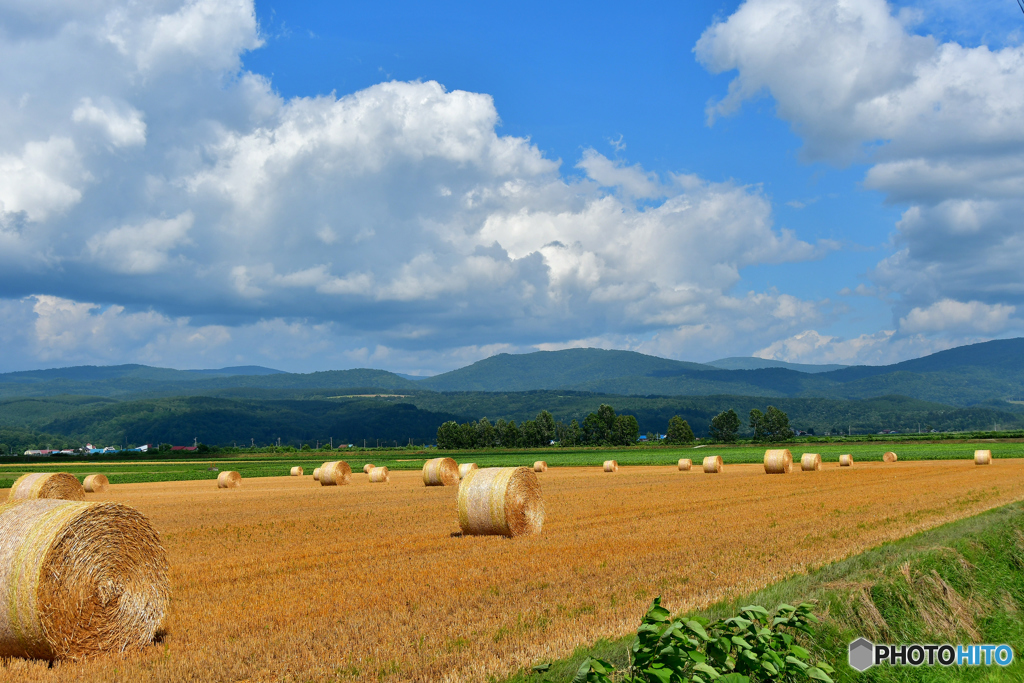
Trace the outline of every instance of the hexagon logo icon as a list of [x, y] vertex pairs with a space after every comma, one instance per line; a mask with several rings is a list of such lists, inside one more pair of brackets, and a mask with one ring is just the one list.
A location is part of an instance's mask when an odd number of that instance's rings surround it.
[[859, 672], [863, 672], [873, 665], [873, 657], [874, 645], [863, 637], [861, 637], [849, 644], [848, 660], [851, 667]]

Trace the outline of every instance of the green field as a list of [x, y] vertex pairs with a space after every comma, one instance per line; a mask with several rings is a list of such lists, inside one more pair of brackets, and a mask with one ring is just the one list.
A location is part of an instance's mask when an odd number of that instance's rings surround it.
[[[346, 451], [240, 455], [175, 458], [128, 458], [108, 456], [91, 461], [20, 457], [0, 459], [0, 488], [10, 488], [17, 476], [29, 472], [69, 471], [80, 479], [91, 473], [104, 473], [112, 484], [213, 479], [223, 470], [237, 470], [244, 478], [286, 476], [292, 466], [302, 466], [308, 475], [325, 461], [341, 459], [347, 461], [355, 472], [368, 462], [394, 470], [419, 470], [426, 459], [442, 456], [452, 457], [461, 463], [474, 462], [480, 467], [503, 466], [532, 466], [535, 461], [543, 460], [553, 467], [600, 467], [605, 460], [614, 459], [621, 465], [675, 465], [680, 458], [691, 458], [697, 467], [705, 456], [721, 455], [725, 463], [760, 463], [763, 457], [765, 446], [743, 446], [602, 448], [582, 449], [554, 448], [545, 449], [453, 451], [389, 449], [357, 449]], [[1024, 441], [962, 443], [901, 443], [805, 444], [789, 447], [797, 461], [803, 452], [818, 452], [824, 462], [837, 462], [840, 454], [851, 453], [856, 461], [881, 461], [884, 451], [893, 450], [903, 460], [973, 459], [974, 449], [992, 449], [994, 458], [1024, 458]]]

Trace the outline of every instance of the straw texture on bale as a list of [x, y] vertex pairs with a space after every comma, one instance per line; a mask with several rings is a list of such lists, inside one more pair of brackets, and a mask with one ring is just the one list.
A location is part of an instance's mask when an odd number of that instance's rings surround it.
[[381, 466], [379, 467], [374, 467], [369, 473], [369, 483], [386, 483], [390, 481], [388, 466]]
[[722, 473], [724, 466], [721, 456], [708, 456], [703, 459], [703, 469], [705, 473]]
[[314, 480], [319, 481], [321, 468], [317, 467], [319, 468], [315, 468], [313, 474]]
[[789, 474], [792, 470], [793, 462], [792, 453], [787, 449], [770, 449], [765, 451], [764, 460], [764, 469], [767, 474]]
[[300, 466], [295, 466], [290, 469], [290, 476], [303, 476], [305, 470]]
[[335, 486], [346, 485], [350, 483], [352, 474], [351, 469], [347, 462], [343, 461], [334, 461], [330, 462], [326, 462], [321, 466], [319, 479], [321, 486]]
[[992, 459], [992, 455], [990, 450], [976, 450], [974, 454], [975, 465], [989, 465]]
[[548, 464], [544, 461], [536, 461], [533, 466], [534, 473], [542, 473], [547, 472], [548, 468]]
[[363, 467], [363, 473], [365, 474], [369, 474], [375, 467], [375, 465], [371, 463], [366, 463]]
[[841, 454], [839, 457], [839, 463], [841, 467], [848, 467], [852, 466], [853, 462], [853, 458], [852, 454]]
[[170, 588], [167, 556], [146, 516], [123, 504], [49, 500], [27, 500], [0, 505], [0, 588], [4, 597], [0, 609], [0, 657], [22, 657], [48, 660], [69, 659], [135, 650], [151, 643], [167, 612]]
[[458, 485], [460, 481], [459, 469], [455, 460], [447, 457], [442, 457], [429, 460], [425, 463], [422, 471], [423, 481], [425, 486], [451, 486]]
[[617, 461], [613, 460], [608, 460], [603, 462], [603, 471], [613, 473], [618, 471], [619, 467]]
[[460, 479], [465, 477], [469, 472], [478, 468], [477, 463], [465, 463], [459, 465], [459, 471]]
[[803, 453], [801, 459], [801, 467], [802, 471], [820, 471], [822, 467], [821, 458], [820, 454], [814, 453]]
[[242, 478], [239, 472], [235, 471], [223, 471], [218, 476], [217, 482], [218, 484], [218, 488], [237, 488], [241, 486], [241, 480]]
[[458, 511], [460, 527], [465, 535], [499, 535], [513, 537], [540, 533], [544, 519], [544, 508], [539, 481], [534, 472], [525, 467], [480, 468], [471, 472], [461, 482], [458, 493]]
[[88, 493], [103, 493], [109, 488], [109, 480], [104, 474], [92, 474], [85, 477], [83, 484], [84, 491]]
[[678, 471], [690, 471], [692, 467], [692, 460], [687, 458], [678, 460]]
[[898, 457], [896, 453], [892, 452], [886, 452], [883, 456], [883, 461], [886, 463], [892, 463], [897, 461]]
[[68, 473], [31, 473], [20, 476], [14, 483], [8, 496], [8, 500], [51, 499], [74, 500], [81, 501], [85, 500], [85, 490], [81, 483], [72, 475]]

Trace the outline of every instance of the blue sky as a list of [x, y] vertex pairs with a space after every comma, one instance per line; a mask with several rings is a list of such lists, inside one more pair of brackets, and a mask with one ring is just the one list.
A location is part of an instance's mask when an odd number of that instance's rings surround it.
[[0, 106], [7, 125], [0, 142], [0, 371], [88, 363], [138, 362], [179, 368], [256, 364], [301, 371], [367, 366], [430, 375], [497, 353], [585, 346], [631, 349], [690, 361], [751, 354], [799, 362], [888, 363], [965, 343], [1021, 334], [1021, 199], [1024, 182], [1024, 17], [1014, 2], [768, 0], [646, 3], [625, 9], [610, 3], [524, 3], [502, 8], [472, 3], [251, 3], [244, 0], [168, 0], [143, 7], [107, 0], [87, 6], [58, 1], [0, 5]]

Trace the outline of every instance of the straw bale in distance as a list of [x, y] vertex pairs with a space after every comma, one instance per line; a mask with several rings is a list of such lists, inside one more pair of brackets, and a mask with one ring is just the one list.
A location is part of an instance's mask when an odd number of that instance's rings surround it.
[[242, 478], [239, 472], [235, 471], [222, 471], [217, 477], [218, 488], [237, 488], [241, 486], [241, 480]]
[[987, 465], [991, 464], [992, 457], [991, 450], [976, 450], [974, 454], [975, 465]]
[[422, 472], [423, 480], [425, 486], [451, 486], [458, 485], [460, 481], [459, 470], [457, 463], [454, 459], [447, 457], [442, 457], [429, 460], [425, 462]]
[[539, 481], [534, 472], [525, 467], [480, 468], [471, 472], [461, 482], [458, 494], [458, 508], [459, 522], [463, 533], [469, 535], [501, 535], [511, 537], [540, 533], [544, 519], [544, 508]]
[[300, 477], [304, 475], [304, 469], [300, 466], [295, 466], [290, 469], [290, 476], [298, 476]]
[[852, 454], [841, 454], [839, 457], [839, 463], [841, 467], [848, 467], [852, 466], [853, 462], [853, 458]]
[[688, 458], [678, 459], [678, 471], [690, 471], [692, 464], [692, 460]]
[[103, 493], [109, 488], [109, 480], [104, 474], [92, 474], [87, 476], [86, 476], [83, 482], [83, 487], [86, 493]]
[[533, 471], [536, 473], [545, 473], [548, 469], [548, 464], [544, 461], [536, 461], [533, 466]]
[[347, 462], [343, 461], [333, 461], [331, 462], [325, 462], [320, 469], [320, 476], [319, 480], [322, 486], [335, 486], [346, 485], [350, 483], [352, 474], [351, 469]]
[[616, 460], [608, 460], [603, 462], [603, 471], [611, 473], [617, 472], [619, 468], [618, 464]]
[[369, 474], [374, 468], [376, 466], [372, 463], [366, 463], [363, 467], [363, 473], [365, 474]]
[[459, 471], [460, 479], [465, 477], [469, 472], [478, 468], [477, 463], [464, 463], [459, 465]]
[[42, 498], [85, 501], [85, 490], [81, 483], [72, 475], [68, 473], [30, 473], [21, 476], [14, 482], [8, 497], [9, 501], [36, 499]]
[[787, 449], [770, 449], [765, 451], [764, 460], [764, 469], [767, 474], [789, 474], [792, 470], [793, 462], [792, 453]]
[[820, 454], [814, 453], [803, 453], [801, 459], [801, 467], [802, 471], [820, 471], [822, 467], [821, 458]]
[[721, 456], [708, 456], [703, 459], [703, 469], [705, 473], [722, 473], [724, 466]]
[[320, 469], [319, 467], [314, 469], [313, 476], [315, 481], [319, 481], [321, 468]]
[[0, 611], [0, 657], [22, 657], [48, 660], [69, 659], [134, 650], [150, 644], [167, 611], [170, 591], [169, 568], [165, 551], [146, 517], [129, 506], [107, 502], [86, 502], [35, 499], [0, 505], [0, 581], [4, 598]]
[[388, 466], [380, 466], [378, 467], [374, 467], [369, 473], [369, 483], [386, 483], [390, 481]]
[[883, 461], [886, 463], [893, 463], [897, 461], [898, 457], [896, 453], [892, 452], [886, 452], [883, 456]]

